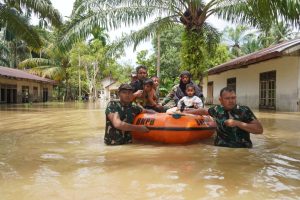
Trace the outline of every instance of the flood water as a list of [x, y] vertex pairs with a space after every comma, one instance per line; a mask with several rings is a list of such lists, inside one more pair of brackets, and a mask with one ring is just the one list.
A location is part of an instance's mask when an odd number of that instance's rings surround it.
[[264, 135], [250, 135], [254, 144], [253, 149], [235, 149], [212, 146], [213, 138], [189, 145], [173, 145], [136, 143], [122, 146], [106, 146], [103, 142], [105, 119], [103, 104], [67, 103], [69, 104], [52, 103], [46, 104], [7, 106], [1, 105], [0, 110], [0, 200], [109, 200], [113, 199], [128, 200], [172, 200], [229, 199], [300, 199], [300, 113], [278, 113], [256, 112], [256, 116], [260, 119], [264, 127]]

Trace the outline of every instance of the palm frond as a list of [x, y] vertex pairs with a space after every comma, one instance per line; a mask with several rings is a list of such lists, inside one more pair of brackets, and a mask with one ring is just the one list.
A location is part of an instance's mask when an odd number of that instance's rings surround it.
[[[44, 67], [43, 72], [43, 77], [48, 77], [56, 81], [60, 81], [64, 79], [66, 74], [64, 69], [62, 67], [56, 66], [47, 66], [49, 67]], [[42, 65], [41, 68], [43, 67]]]
[[283, 19], [289, 22], [296, 27], [300, 27], [300, 1], [290, 0], [275, 0], [277, 1], [269, 0], [247, 0], [222, 0], [218, 5], [218, 6], [215, 10], [219, 17], [231, 22], [248, 24], [252, 26], [257, 27], [270, 28], [272, 23], [276, 22]]
[[10, 66], [9, 60], [6, 58], [0, 57], [0, 65], [3, 66]]
[[62, 24], [62, 18], [58, 10], [52, 7], [51, 1], [47, 0], [7, 0], [7, 3], [10, 3], [10, 5], [15, 5], [17, 4], [26, 9], [32, 11], [40, 18], [45, 19], [50, 22], [51, 22], [51, 24], [57, 27], [61, 26]]
[[203, 38], [205, 42], [206, 43], [208, 48], [208, 52], [210, 52], [213, 56], [213, 53], [220, 41], [221, 34], [220, 34], [218, 30], [209, 24], [208, 23], [204, 23], [203, 28]]
[[41, 47], [42, 43], [37, 33], [29, 24], [26, 20], [25, 18], [20, 15], [13, 9], [5, 7], [4, 6], [1, 10], [0, 14], [0, 18], [2, 22], [7, 24], [7, 29], [15, 35], [27, 42], [28, 44], [29, 45], [35, 48], [37, 48]]
[[19, 63], [18, 67], [22, 69], [27, 68], [37, 68], [39, 66], [51, 66], [55, 65], [55, 63], [48, 59], [42, 58], [30, 58], [28, 59], [27, 59]]
[[[77, 5], [77, 10], [74, 12], [72, 20], [66, 28], [62, 35], [61, 42], [62, 46], [66, 47], [70, 47], [71, 44], [80, 40], [87, 37], [95, 27], [100, 27], [106, 29], [105, 30], [122, 28], [122, 26], [129, 26], [134, 25], [141, 24], [151, 17], [156, 15], [159, 11], [157, 10], [162, 10], [167, 11], [168, 9], [166, 7], [156, 6], [158, 2], [154, 1], [149, 2], [148, 1], [146, 5], [142, 0], [138, 0], [126, 1], [127, 4], [114, 1], [89, 0], [87, 1], [77, 1], [82, 4]], [[99, 7], [103, 2], [106, 4]], [[94, 8], [97, 3], [98, 7]], [[119, 5], [115, 7], [111, 5]], [[85, 9], [85, 13], [81, 12]], [[129, 7], [129, 3], [131, 3]]]
[[7, 44], [0, 40], [0, 50], [2, 53], [3, 55], [3, 53], [8, 54], [10, 51], [7, 45]]
[[134, 31], [129, 34], [125, 35], [121, 38], [116, 40], [114, 44], [116, 48], [122, 45], [128, 46], [132, 44], [134, 45], [134, 50], [136, 49], [137, 45], [141, 42], [145, 41], [148, 39], [152, 38], [157, 32], [161, 32], [163, 30], [173, 27], [175, 24], [172, 16], [167, 16], [169, 17], [161, 18], [157, 18], [157, 20], [149, 24], [145, 27], [137, 31]]

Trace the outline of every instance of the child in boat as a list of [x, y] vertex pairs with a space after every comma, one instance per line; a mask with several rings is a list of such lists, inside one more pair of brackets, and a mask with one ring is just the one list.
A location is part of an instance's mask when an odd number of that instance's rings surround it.
[[159, 100], [159, 87], [158, 89], [159, 85], [159, 78], [156, 76], [152, 76], [151, 79], [152, 79], [154, 84], [153, 85], [154, 90], [156, 91], [156, 95]]
[[178, 101], [177, 107], [172, 108], [168, 110], [167, 111], [168, 114], [171, 114], [177, 111], [183, 112], [184, 111], [191, 109], [197, 109], [203, 107], [203, 103], [201, 99], [197, 96], [195, 96], [195, 86], [192, 84], [187, 84], [186, 87], [186, 96], [185, 96]]
[[182, 113], [184, 110], [193, 109], [197, 109], [201, 107], [203, 107], [203, 103], [201, 99], [197, 96], [195, 96], [195, 86], [192, 84], [187, 84], [186, 87], [186, 92], [187, 96], [185, 96], [179, 100], [178, 104], [177, 105], [177, 110], [180, 110]]
[[143, 82], [143, 93], [141, 97], [140, 98], [136, 98], [136, 103], [146, 109], [150, 109], [160, 112], [164, 109], [163, 108], [162, 106], [158, 104], [158, 99], [156, 95], [156, 92], [154, 88], [154, 83], [152, 79], [148, 78], [146, 78]]

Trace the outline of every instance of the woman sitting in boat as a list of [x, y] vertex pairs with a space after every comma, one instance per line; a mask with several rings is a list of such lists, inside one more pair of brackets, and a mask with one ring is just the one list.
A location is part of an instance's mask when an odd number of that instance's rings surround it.
[[203, 107], [203, 103], [201, 99], [197, 96], [195, 96], [195, 85], [190, 83], [186, 85], [186, 89], [185, 91], [187, 95], [188, 96], [185, 96], [178, 101], [177, 107], [171, 108], [167, 110], [168, 115], [169, 114], [172, 114], [179, 111], [181, 112], [188, 111], [188, 110], [201, 108]]
[[175, 103], [175, 107], [177, 105], [179, 100], [185, 96], [187, 96], [186, 90], [186, 86], [187, 84], [191, 84], [194, 85], [195, 89], [195, 96], [199, 97], [201, 100], [203, 97], [203, 95], [200, 89], [191, 79], [191, 74], [187, 71], [183, 71], [180, 75], [180, 83], [174, 86], [173, 87], [170, 93], [163, 99], [162, 104], [163, 106], [167, 104], [169, 101], [173, 99]]

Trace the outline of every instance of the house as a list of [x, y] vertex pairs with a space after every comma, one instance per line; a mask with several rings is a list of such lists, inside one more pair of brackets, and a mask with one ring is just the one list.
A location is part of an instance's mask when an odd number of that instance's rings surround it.
[[51, 100], [52, 96], [53, 86], [55, 85], [55, 81], [45, 78], [40, 77], [26, 72], [21, 70], [5, 67], [0, 66], [0, 103], [4, 104], [17, 103], [40, 102], [45, 102]]
[[238, 103], [246, 105], [254, 109], [267, 109], [281, 111], [300, 111], [300, 39], [294, 39], [261, 50], [232, 60], [228, 62], [212, 68], [208, 70], [208, 75], [204, 83], [203, 91], [206, 96], [206, 103], [213, 104], [218, 104], [219, 93], [222, 88], [226, 86], [230, 86], [236, 90]]
[[100, 99], [104, 100], [108, 100], [112, 99], [117, 98], [118, 92], [118, 88], [120, 85], [120, 83], [110, 77], [107, 77], [101, 80], [101, 84], [103, 88], [103, 89], [99, 91], [99, 95]]

